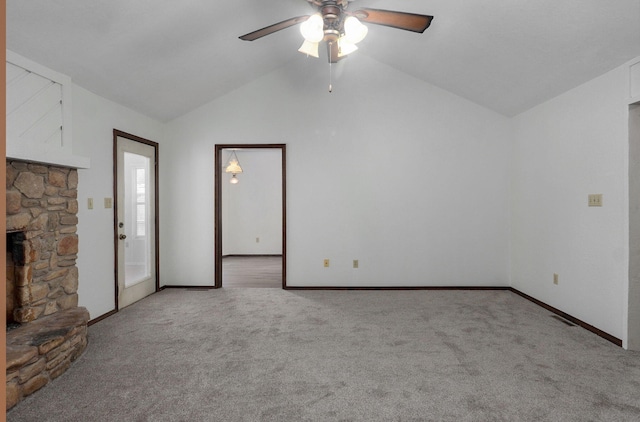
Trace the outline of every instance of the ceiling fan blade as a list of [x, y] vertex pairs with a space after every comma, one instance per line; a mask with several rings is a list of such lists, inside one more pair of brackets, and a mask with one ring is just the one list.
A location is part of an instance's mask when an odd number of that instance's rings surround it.
[[242, 40], [248, 41], [252, 41], [265, 36], [305, 21], [311, 16], [305, 14], [304, 16], [294, 17], [266, 27], [249, 33], [239, 37]]
[[405, 30], [422, 33], [428, 28], [431, 23], [433, 16], [410, 13], [377, 9], [371, 9], [370, 8], [357, 10], [351, 13], [361, 21], [374, 24], [382, 25]]

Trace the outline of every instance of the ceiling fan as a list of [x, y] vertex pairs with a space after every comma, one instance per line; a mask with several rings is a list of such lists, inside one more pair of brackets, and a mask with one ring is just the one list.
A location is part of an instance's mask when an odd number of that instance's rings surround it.
[[356, 44], [366, 36], [368, 29], [361, 22], [376, 24], [419, 33], [423, 33], [431, 23], [433, 16], [379, 9], [363, 8], [353, 11], [347, 10], [349, 3], [353, 0], [306, 0], [319, 11], [313, 15], [304, 15], [288, 19], [238, 37], [242, 40], [252, 41], [297, 24], [301, 24], [301, 31], [305, 40], [299, 51], [318, 58], [318, 46], [320, 42], [325, 42], [328, 50], [329, 63], [334, 63], [357, 49]]

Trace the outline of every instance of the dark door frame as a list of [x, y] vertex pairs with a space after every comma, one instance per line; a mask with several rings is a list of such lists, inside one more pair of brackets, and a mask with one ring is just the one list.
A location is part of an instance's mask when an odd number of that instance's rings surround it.
[[159, 244], [159, 169], [158, 165], [159, 157], [159, 144], [154, 142], [113, 128], [113, 187], [114, 197], [113, 201], [114, 221], [114, 249], [115, 297], [115, 312], [119, 310], [119, 302], [118, 298], [119, 294], [118, 273], [118, 236], [119, 232], [118, 225], [118, 210], [117, 167], [117, 137], [125, 138], [131, 141], [142, 143], [150, 146], [154, 148], [154, 161], [153, 168], [155, 180], [155, 214], [154, 218], [155, 232], [155, 260], [156, 282], [155, 290], [157, 293], [160, 289], [159, 255], [160, 251]]
[[629, 104], [629, 148], [628, 152], [629, 194], [629, 248], [628, 271], [627, 324], [626, 342], [625, 347], [629, 350], [639, 351], [640, 349], [640, 262], [640, 226], [638, 222], [640, 199], [640, 183], [638, 182], [640, 174], [640, 102]]
[[282, 179], [282, 288], [286, 290], [286, 186], [286, 144], [216, 144], [215, 147], [214, 186], [214, 245], [215, 251], [214, 288], [222, 288], [222, 212], [221, 208], [222, 200], [222, 176], [222, 150], [227, 149], [281, 149]]

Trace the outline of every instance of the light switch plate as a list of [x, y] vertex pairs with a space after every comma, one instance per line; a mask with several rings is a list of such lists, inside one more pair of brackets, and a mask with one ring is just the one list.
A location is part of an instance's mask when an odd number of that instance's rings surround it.
[[104, 198], [104, 208], [112, 208], [112, 198]]

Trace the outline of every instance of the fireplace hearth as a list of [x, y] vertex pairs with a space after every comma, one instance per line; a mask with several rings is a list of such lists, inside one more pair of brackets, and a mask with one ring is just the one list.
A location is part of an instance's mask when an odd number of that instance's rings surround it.
[[7, 332], [7, 409], [63, 373], [86, 348], [88, 313], [86, 309], [78, 306], [78, 271], [76, 265], [78, 249], [77, 222], [78, 203], [77, 198], [78, 170], [56, 166], [7, 160], [7, 191], [6, 195], [7, 215], [7, 328], [13, 328]]

